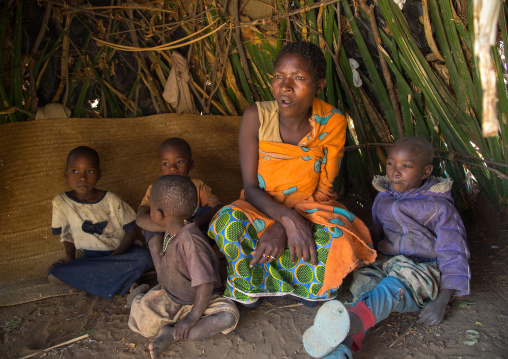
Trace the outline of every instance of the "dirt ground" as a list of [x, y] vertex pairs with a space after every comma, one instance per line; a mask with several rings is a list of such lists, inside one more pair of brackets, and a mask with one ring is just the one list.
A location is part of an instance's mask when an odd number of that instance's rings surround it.
[[[503, 217], [486, 201], [481, 200], [475, 204], [474, 213], [475, 221], [466, 225], [471, 255], [472, 295], [452, 301], [448, 315], [439, 326], [431, 327], [414, 324], [417, 314], [394, 314], [370, 331], [365, 339], [363, 351], [355, 355], [355, 359], [376, 358], [401, 358], [405, 359], [436, 358], [508, 358], [508, 307], [506, 303], [508, 296], [508, 220]], [[34, 357], [67, 358], [148, 358], [147, 348], [148, 340], [130, 331], [127, 325], [129, 311], [124, 308], [125, 298], [104, 299], [82, 293], [74, 295], [52, 298], [16, 306], [0, 308], [0, 358], [17, 358], [37, 353]], [[254, 309], [240, 308], [241, 318], [236, 330], [226, 335], [218, 335], [206, 340], [181, 342], [170, 346], [162, 357], [170, 358], [310, 358], [303, 349], [301, 338], [304, 330], [311, 325], [317, 309], [309, 309], [288, 298], [273, 298]], [[368, 206], [361, 207], [358, 203], [346, 203], [351, 210], [361, 218], [370, 218]], [[89, 334], [88, 338], [72, 344], [44, 352], [42, 350], [84, 334]], [[340, 294], [340, 299], [347, 302], [350, 298], [347, 280]]]

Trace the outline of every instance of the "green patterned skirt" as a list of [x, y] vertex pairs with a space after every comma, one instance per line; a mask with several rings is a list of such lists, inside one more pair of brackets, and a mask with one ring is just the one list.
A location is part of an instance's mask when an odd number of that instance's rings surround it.
[[318, 264], [315, 268], [310, 262], [305, 262], [300, 257], [296, 263], [291, 263], [288, 247], [278, 260], [271, 263], [258, 264], [251, 269], [249, 265], [252, 258], [251, 252], [255, 250], [258, 240], [258, 233], [242, 211], [228, 207], [224, 207], [210, 225], [208, 235], [215, 240], [218, 246], [227, 258], [228, 281], [224, 295], [233, 300], [246, 304], [254, 303], [259, 297], [291, 295], [307, 300], [316, 301], [328, 300], [332, 299], [337, 295], [337, 291], [327, 291], [323, 296], [316, 296], [323, 284], [326, 261], [335, 232], [335, 228], [330, 228], [323, 225], [311, 224], [318, 256]]

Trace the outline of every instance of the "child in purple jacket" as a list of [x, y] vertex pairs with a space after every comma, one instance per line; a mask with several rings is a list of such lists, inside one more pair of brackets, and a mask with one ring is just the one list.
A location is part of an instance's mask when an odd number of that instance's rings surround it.
[[463, 223], [455, 207], [450, 193], [452, 181], [448, 179], [429, 177], [432, 172], [433, 147], [429, 142], [417, 137], [406, 137], [397, 141], [389, 151], [386, 168], [387, 176], [376, 176], [372, 183], [379, 192], [373, 204], [373, 240], [379, 255], [375, 263], [356, 272], [351, 288], [356, 304], [347, 311], [339, 301], [326, 302], [319, 310], [313, 326], [306, 331], [303, 338], [305, 347], [312, 356], [320, 358], [352, 358], [351, 349], [358, 351], [366, 331], [395, 312], [402, 313], [420, 311], [418, 322], [431, 326], [439, 324], [444, 318], [446, 307], [453, 297], [469, 295], [470, 271], [468, 263], [469, 255]]

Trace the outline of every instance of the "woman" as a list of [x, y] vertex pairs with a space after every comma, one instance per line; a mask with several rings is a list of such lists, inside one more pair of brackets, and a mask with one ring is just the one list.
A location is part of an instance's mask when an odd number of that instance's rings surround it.
[[244, 185], [241, 199], [219, 211], [209, 228], [209, 236], [215, 239], [228, 261], [228, 280], [225, 296], [247, 305], [255, 305], [259, 297], [291, 294], [300, 298], [305, 305], [314, 306], [316, 301], [334, 298], [343, 278], [361, 261], [369, 263], [376, 259], [368, 231], [364, 224], [337, 202], [332, 183], [337, 175], [345, 141], [346, 119], [332, 106], [314, 97], [324, 89], [326, 62], [320, 48], [306, 41], [287, 44], [275, 59], [272, 86], [275, 101], [257, 103], [248, 107], [243, 116], [239, 136], [239, 149]]

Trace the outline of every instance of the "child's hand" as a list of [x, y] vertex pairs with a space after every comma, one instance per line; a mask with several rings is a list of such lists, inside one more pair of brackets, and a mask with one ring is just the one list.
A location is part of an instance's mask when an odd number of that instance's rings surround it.
[[303, 217], [295, 211], [295, 215], [290, 217], [283, 217], [283, 224], [286, 230], [290, 255], [290, 259], [293, 263], [296, 261], [296, 257], [301, 258], [306, 262], [310, 260], [315, 267], [318, 263], [316, 247], [311, 230], [309, 225]]
[[190, 313], [186, 316], [175, 325], [174, 338], [176, 340], [185, 340], [188, 338], [190, 330], [196, 325], [199, 320], [199, 318], [197, 319], [193, 318]]
[[417, 323], [426, 324], [424, 325], [433, 326], [439, 324], [443, 319], [445, 314], [446, 304], [444, 306], [440, 303], [435, 301], [430, 301], [421, 311]]
[[112, 252], [109, 256], [110, 257], [116, 256], [122, 254], [123, 254], [130, 250], [136, 238], [136, 233], [134, 229], [125, 232], [125, 235], [117, 249]]
[[455, 290], [447, 289], [442, 289], [439, 293], [436, 299], [426, 304], [419, 314], [420, 319], [416, 323], [424, 324], [429, 326], [433, 326], [439, 324], [443, 319], [446, 313], [446, 307], [450, 300]]
[[255, 251], [252, 252], [253, 258], [250, 263], [251, 268], [257, 264], [263, 264], [266, 262], [271, 263], [279, 258], [284, 252], [288, 239], [283, 225], [279, 222], [276, 222], [267, 229], [259, 240]]

